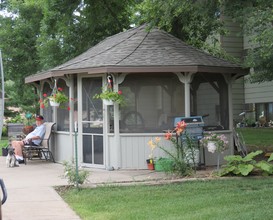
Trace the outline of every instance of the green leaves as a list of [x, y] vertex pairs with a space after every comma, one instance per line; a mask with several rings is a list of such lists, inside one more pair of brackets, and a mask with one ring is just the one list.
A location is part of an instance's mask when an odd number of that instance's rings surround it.
[[229, 174], [233, 174], [237, 175], [246, 176], [250, 175], [252, 172], [256, 172], [263, 175], [272, 175], [273, 173], [273, 164], [269, 163], [272, 159], [273, 161], [273, 156], [270, 157], [267, 161], [263, 160], [257, 162], [254, 158], [259, 155], [263, 153], [263, 151], [259, 150], [258, 151], [252, 152], [247, 155], [247, 156], [243, 157], [239, 155], [231, 155], [227, 156], [224, 158], [227, 162], [227, 164], [222, 166], [222, 171], [221, 169], [220, 175], [223, 176]]
[[218, 31], [221, 26], [221, 22], [218, 18], [219, 12], [219, 8], [218, 1], [200, 1], [168, 0], [170, 1], [162, 0], [155, 1], [151, 0], [143, 0], [142, 3], [138, 5], [136, 9], [138, 13], [134, 18], [134, 21], [139, 24], [148, 23], [152, 26], [157, 26], [162, 29], [166, 31], [179, 38], [185, 42], [199, 48], [202, 48], [208, 36]]

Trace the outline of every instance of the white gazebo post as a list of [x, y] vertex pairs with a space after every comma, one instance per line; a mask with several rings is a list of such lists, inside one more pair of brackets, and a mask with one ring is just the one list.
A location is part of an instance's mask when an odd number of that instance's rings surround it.
[[185, 117], [190, 117], [190, 110], [191, 112], [190, 105], [190, 84], [192, 80], [193, 77], [192, 77], [194, 73], [184, 72], [186, 73], [176, 73], [176, 74], [178, 77], [180, 82], [184, 83], [185, 100]]

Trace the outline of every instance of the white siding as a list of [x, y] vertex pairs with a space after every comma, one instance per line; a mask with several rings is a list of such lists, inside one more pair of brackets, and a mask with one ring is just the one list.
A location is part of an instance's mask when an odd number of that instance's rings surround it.
[[[134, 134], [130, 135], [129, 133], [125, 135], [121, 135], [121, 169], [147, 169], [146, 158], [147, 160], [150, 153], [150, 149], [147, 143], [152, 138], [161, 137], [160, 145], [168, 149], [172, 150], [171, 142], [164, 139], [163, 134]], [[205, 166], [215, 166], [217, 163], [217, 153], [212, 154], [205, 149]], [[221, 164], [224, 164], [223, 156], [233, 154], [233, 147], [231, 147], [221, 155]], [[160, 157], [164, 157], [164, 152], [157, 147], [154, 151], [154, 156], [158, 158]], [[224, 131], [219, 131], [219, 133], [224, 133], [232, 144], [232, 139], [231, 132], [227, 131], [223, 132]], [[203, 149], [201, 149], [201, 154], [202, 156]], [[203, 162], [203, 159], [200, 161]], [[109, 147], [111, 148], [111, 144]]]

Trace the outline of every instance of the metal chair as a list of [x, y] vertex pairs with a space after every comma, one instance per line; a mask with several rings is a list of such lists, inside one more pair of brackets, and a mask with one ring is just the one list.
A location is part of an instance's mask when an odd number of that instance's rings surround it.
[[45, 122], [46, 130], [45, 135], [42, 141], [39, 146], [35, 146], [31, 144], [29, 145], [25, 145], [23, 148], [23, 155], [25, 163], [26, 165], [26, 160], [32, 160], [34, 155], [37, 154], [38, 158], [41, 159], [50, 160], [55, 163], [55, 161], [52, 152], [50, 151], [49, 144], [53, 128], [53, 126], [57, 123], [49, 122]]

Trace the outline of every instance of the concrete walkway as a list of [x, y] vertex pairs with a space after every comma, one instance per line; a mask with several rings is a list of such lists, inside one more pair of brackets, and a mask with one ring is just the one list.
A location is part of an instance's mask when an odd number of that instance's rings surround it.
[[[29, 161], [27, 165], [21, 164], [20, 167], [11, 168], [7, 168], [5, 162], [5, 157], [0, 156], [0, 176], [4, 181], [7, 189], [8, 197], [7, 201], [2, 207], [3, 220], [74, 220], [80, 220], [79, 216], [66, 204], [53, 188], [53, 186], [67, 185], [67, 180], [63, 178], [63, 165], [56, 163], [49, 162], [38, 160]], [[157, 181], [167, 179], [164, 173], [145, 170], [129, 170], [109, 171], [97, 169], [88, 169], [92, 172], [89, 178], [89, 184], [96, 185], [96, 184], [131, 183], [146, 181]]]

